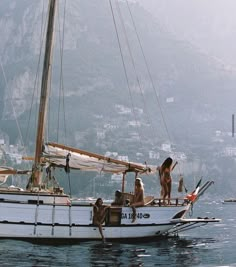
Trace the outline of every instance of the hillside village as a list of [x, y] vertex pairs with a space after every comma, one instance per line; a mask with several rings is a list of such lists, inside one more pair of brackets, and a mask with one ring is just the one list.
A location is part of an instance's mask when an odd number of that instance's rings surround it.
[[[204, 169], [208, 174], [210, 171], [207, 166], [207, 162], [210, 162], [208, 156], [211, 152], [203, 157], [199, 162], [199, 157], [193, 158], [191, 154], [188, 153], [188, 150], [184, 151], [177, 151], [175, 145], [169, 142], [165, 142], [158, 144], [158, 150], [154, 150], [148, 149], [141, 152], [132, 153], [132, 159], [129, 155], [129, 148], [126, 153], [119, 153], [118, 149], [116, 150], [109, 150], [109, 145], [106, 139], [108, 133], [116, 136], [117, 131], [121, 131], [119, 124], [105, 123], [101, 126], [96, 128], [96, 141], [95, 139], [96, 149], [108, 148], [105, 152], [104, 156], [113, 158], [118, 160], [144, 163], [147, 162], [148, 164], [155, 165], [161, 164], [162, 160], [166, 157], [170, 156], [179, 163], [180, 168], [177, 175], [181, 172], [185, 175], [194, 175], [190, 172], [201, 173]], [[214, 149], [213, 153], [215, 161], [221, 161], [228, 158], [233, 160], [236, 156], [236, 146], [234, 146], [232, 138], [232, 133], [216, 130], [214, 135], [210, 139], [211, 144], [208, 145]], [[0, 159], [2, 167], [7, 161], [9, 165], [21, 169], [24, 164], [24, 160], [21, 158], [26, 155], [24, 148], [19, 142], [15, 144], [10, 144], [6, 134], [0, 137]], [[95, 196], [97, 193], [96, 187], [99, 187], [106, 191], [105, 187], [116, 188], [121, 184], [122, 179], [122, 175], [118, 174], [110, 175], [109, 181], [106, 179], [100, 179], [102, 174], [95, 174], [91, 179], [90, 184], [86, 190]], [[127, 121], [127, 125], [133, 128], [133, 134], [122, 140], [124, 146], [128, 148], [131, 144], [137, 145], [137, 141], [138, 135], [136, 131], [138, 127], [141, 127], [142, 123], [133, 121]], [[131, 113], [131, 110], [120, 105], [116, 106], [117, 113], [123, 115]], [[19, 179], [15, 176], [14, 180], [17, 186], [24, 186], [24, 181], [21, 176]], [[218, 169], [215, 165], [210, 166], [210, 168]], [[142, 114], [142, 108], [138, 111]], [[196, 152], [196, 145], [193, 146]], [[206, 157], [206, 164], [204, 162]], [[77, 140], [81, 138], [78, 137]]]

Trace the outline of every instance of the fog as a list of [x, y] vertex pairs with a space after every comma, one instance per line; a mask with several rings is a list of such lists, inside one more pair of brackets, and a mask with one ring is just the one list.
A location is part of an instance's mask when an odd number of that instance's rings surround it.
[[155, 0], [138, 0], [138, 2], [146, 8], [157, 20], [164, 28], [173, 34], [179, 39], [187, 41], [198, 48], [202, 52], [222, 62], [222, 63], [231, 65], [231, 67], [236, 68], [236, 51], [235, 47], [236, 31], [236, 21], [235, 16], [236, 4], [236, 0]]

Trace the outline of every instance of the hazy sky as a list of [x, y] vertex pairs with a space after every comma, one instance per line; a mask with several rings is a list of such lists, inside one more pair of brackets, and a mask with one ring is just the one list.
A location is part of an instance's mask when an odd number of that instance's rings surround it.
[[215, 58], [226, 63], [236, 66], [236, 0], [138, 0], [142, 5], [150, 11], [167, 30], [175, 34], [178, 39], [186, 40], [199, 48], [202, 52], [206, 53]]

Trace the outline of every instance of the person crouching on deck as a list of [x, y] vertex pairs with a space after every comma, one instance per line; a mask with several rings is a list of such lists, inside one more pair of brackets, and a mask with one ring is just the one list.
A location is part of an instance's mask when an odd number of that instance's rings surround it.
[[135, 181], [135, 186], [134, 199], [132, 205], [131, 203], [131, 207], [133, 211], [133, 217], [132, 221], [133, 223], [136, 219], [136, 211], [135, 207], [139, 207], [144, 206], [144, 186], [141, 178], [136, 178]]
[[98, 198], [95, 203], [96, 204], [91, 203], [90, 205], [94, 206], [93, 207], [93, 224], [97, 225], [99, 227], [99, 231], [101, 235], [103, 242], [105, 242], [105, 240], [102, 229], [102, 224], [104, 223], [107, 211], [107, 210], [109, 207], [110, 206], [103, 205], [103, 200], [100, 198]]

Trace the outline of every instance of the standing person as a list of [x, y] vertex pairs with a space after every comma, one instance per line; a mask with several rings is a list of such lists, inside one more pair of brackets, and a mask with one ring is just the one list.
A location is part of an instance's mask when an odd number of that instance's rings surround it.
[[98, 198], [95, 203], [96, 204], [91, 203], [90, 205], [94, 206], [93, 207], [93, 223], [99, 227], [99, 231], [101, 235], [103, 243], [105, 240], [102, 229], [102, 224], [104, 223], [107, 211], [107, 210], [109, 207], [110, 206], [103, 205], [103, 200], [100, 198]]
[[183, 191], [184, 184], [183, 177], [180, 173], [179, 179], [178, 190], [178, 192], [182, 193]]
[[132, 221], [133, 223], [136, 219], [136, 211], [135, 207], [139, 207], [144, 206], [144, 186], [141, 178], [136, 178], [135, 181], [135, 186], [134, 199], [131, 205], [131, 207], [133, 211], [133, 217]]
[[163, 204], [165, 204], [165, 200], [167, 196], [168, 198], [168, 204], [170, 204], [171, 193], [172, 185], [172, 180], [171, 173], [177, 164], [178, 163], [177, 160], [173, 166], [172, 165], [173, 161], [172, 158], [168, 157], [163, 163], [161, 166], [156, 168], [159, 170], [160, 181], [161, 187], [161, 198], [163, 198]]

